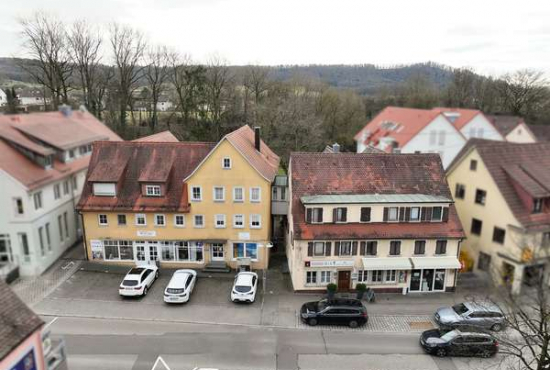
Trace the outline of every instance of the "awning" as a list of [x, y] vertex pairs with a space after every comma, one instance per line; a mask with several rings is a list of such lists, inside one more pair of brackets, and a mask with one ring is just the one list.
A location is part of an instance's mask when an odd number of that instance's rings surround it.
[[461, 264], [457, 257], [453, 256], [452, 257], [446, 256], [448, 257], [412, 257], [410, 258], [415, 269], [429, 269], [433, 268], [452, 269], [461, 269]]
[[373, 257], [375, 258], [362, 258], [363, 268], [365, 270], [410, 270], [412, 267], [412, 265], [409, 258], [403, 257], [395, 257], [379, 258]]

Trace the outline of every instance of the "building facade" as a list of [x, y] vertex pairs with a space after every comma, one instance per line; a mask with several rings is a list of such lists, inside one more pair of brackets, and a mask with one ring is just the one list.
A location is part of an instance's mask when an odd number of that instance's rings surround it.
[[550, 167], [550, 147], [549, 143], [523, 144], [472, 139], [449, 168], [447, 175], [450, 187], [454, 190], [454, 197], [459, 215], [465, 226], [467, 238], [463, 244], [464, 250], [474, 261], [474, 270], [488, 272], [498, 282], [509, 282], [514, 292], [520, 293], [523, 284], [531, 285], [541, 277], [547, 280], [550, 254], [546, 252], [550, 243], [550, 179], [548, 175]]
[[108, 263], [129, 264], [159, 262], [162, 266], [175, 267], [202, 268], [212, 263], [222, 263], [232, 268], [247, 264], [253, 269], [264, 269], [268, 267], [271, 242], [271, 187], [278, 169], [279, 159], [259, 138], [259, 129], [255, 134], [249, 126], [243, 127], [227, 135], [218, 143], [165, 142], [161, 143], [141, 142], [114, 143], [110, 142], [97, 143], [93, 154], [83, 195], [77, 207], [82, 216], [85, 233], [85, 243], [89, 259]]
[[379, 153], [363, 154], [341, 153], [292, 153], [289, 166], [290, 196], [289, 224], [286, 250], [294, 291], [324, 290], [328, 283], [337, 284], [339, 292], [354, 289], [359, 282], [377, 291], [406, 293], [453, 291], [456, 284], [457, 271], [461, 266], [458, 258], [463, 232], [447, 185], [439, 156], [434, 154], [393, 154]]

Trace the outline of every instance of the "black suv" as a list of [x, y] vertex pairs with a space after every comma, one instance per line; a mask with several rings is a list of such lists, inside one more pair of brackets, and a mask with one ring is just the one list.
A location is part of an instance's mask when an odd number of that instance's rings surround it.
[[432, 329], [422, 333], [420, 339], [420, 344], [427, 353], [441, 357], [449, 355], [454, 356], [479, 356], [487, 358], [495, 355], [498, 351], [498, 343], [495, 338], [488, 334], [483, 332], [463, 332], [456, 329], [449, 331], [438, 329]]
[[318, 324], [347, 325], [352, 328], [364, 325], [368, 322], [368, 317], [367, 310], [360, 300], [335, 298], [336, 299], [325, 299], [315, 302], [308, 302], [302, 305], [300, 313], [301, 320], [309, 325], [314, 326]]

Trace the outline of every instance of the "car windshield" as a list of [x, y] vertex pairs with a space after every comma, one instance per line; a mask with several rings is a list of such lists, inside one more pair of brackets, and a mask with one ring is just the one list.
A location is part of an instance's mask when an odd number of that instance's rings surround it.
[[136, 280], [124, 280], [123, 283], [124, 286], [136, 286], [138, 285], [138, 281]]
[[461, 303], [454, 306], [452, 308], [457, 314], [461, 315], [469, 311], [465, 304]]
[[448, 342], [457, 337], [458, 335], [457, 331], [456, 331], [452, 330], [454, 331], [450, 331], [445, 334], [441, 336], [442, 337], [440, 338], [446, 342]]
[[235, 288], [236, 291], [241, 293], [245, 293], [250, 291], [251, 289], [251, 287], [249, 286], [236, 285]]
[[319, 312], [325, 309], [328, 305], [326, 301], [327, 300], [322, 300], [317, 303], [317, 311]]

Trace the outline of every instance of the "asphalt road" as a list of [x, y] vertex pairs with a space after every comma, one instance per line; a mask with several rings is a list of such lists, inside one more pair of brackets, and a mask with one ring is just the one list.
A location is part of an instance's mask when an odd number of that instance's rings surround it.
[[417, 334], [382, 334], [342, 331], [263, 328], [258, 326], [186, 324], [144, 321], [44, 317], [54, 336], [63, 336], [67, 345], [69, 370], [151, 370], [157, 362], [156, 370], [167, 369], [158, 359], [159, 355], [171, 370], [189, 370], [199, 367], [226, 370], [267, 370], [282, 369], [321, 370], [325, 369], [352, 370], [390, 369], [409, 370], [456, 370], [489, 368], [496, 365], [499, 359], [440, 359], [425, 355], [419, 346]]

